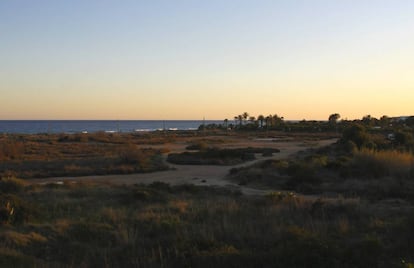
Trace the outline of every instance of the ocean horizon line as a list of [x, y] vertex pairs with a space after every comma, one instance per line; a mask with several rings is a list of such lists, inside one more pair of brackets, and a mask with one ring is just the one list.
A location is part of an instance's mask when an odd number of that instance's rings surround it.
[[77, 133], [92, 133], [96, 132], [119, 133], [145, 132], [163, 130], [197, 130], [202, 124], [223, 124], [223, 120], [206, 120], [200, 119], [198, 120], [0, 120], [0, 133], [30, 134], [51, 133], [55, 134], [62, 133], [70, 134]]

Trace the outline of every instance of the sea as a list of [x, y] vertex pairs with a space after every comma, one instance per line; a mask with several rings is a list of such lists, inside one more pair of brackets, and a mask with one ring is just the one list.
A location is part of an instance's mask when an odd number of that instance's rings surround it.
[[222, 124], [223, 120], [0, 120], [0, 134], [37, 134], [46, 133], [50, 134], [63, 133], [69, 134], [103, 132], [111, 133], [120, 132], [124, 133], [157, 131], [166, 130], [174, 131], [179, 130], [197, 130], [200, 125], [217, 124]]

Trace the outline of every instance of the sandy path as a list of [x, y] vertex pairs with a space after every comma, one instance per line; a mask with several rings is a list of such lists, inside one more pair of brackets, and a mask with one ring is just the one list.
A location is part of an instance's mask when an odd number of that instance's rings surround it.
[[[158, 181], [168, 183], [172, 185], [183, 184], [188, 184], [227, 187], [239, 190], [244, 194], [255, 195], [264, 194], [270, 190], [262, 190], [236, 184], [225, 179], [231, 168], [247, 166], [259, 161], [266, 159], [283, 159], [302, 150], [324, 146], [333, 143], [337, 139], [330, 139], [324, 140], [308, 142], [288, 141], [276, 141], [250, 140], [247, 145], [245, 141], [241, 144], [231, 144], [231, 147], [244, 147], [248, 146], [255, 147], [268, 147], [280, 149], [280, 153], [276, 153], [270, 157], [263, 157], [260, 155], [256, 155], [256, 160], [250, 161], [242, 164], [231, 166], [203, 165], [182, 165], [168, 164], [172, 170], [147, 173], [116, 175], [88, 176], [80, 177], [61, 177], [29, 180], [33, 183], [47, 183], [69, 181], [77, 182], [81, 181], [85, 182], [104, 183], [123, 185], [140, 184], [149, 184]], [[176, 146], [174, 151], [185, 151], [185, 145], [180, 146]]]

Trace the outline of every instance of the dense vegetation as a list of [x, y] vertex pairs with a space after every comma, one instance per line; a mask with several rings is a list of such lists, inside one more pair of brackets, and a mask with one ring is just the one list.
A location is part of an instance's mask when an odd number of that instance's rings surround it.
[[0, 266], [7, 267], [223, 267], [404, 267], [413, 261], [414, 243], [414, 220], [412, 207], [405, 204], [394, 203], [374, 204], [360, 198], [329, 200], [331, 199], [301, 197], [288, 193], [275, 193], [260, 197], [247, 197], [227, 190], [186, 185], [173, 187], [160, 183], [147, 186], [137, 185], [133, 187], [76, 184], [29, 186], [18, 180], [2, 180], [1, 192]]
[[276, 189], [289, 190], [310, 194], [336, 193], [348, 196], [362, 196], [373, 198], [402, 198], [414, 201], [414, 156], [412, 152], [414, 145], [414, 141], [412, 133], [408, 131], [397, 131], [394, 138], [390, 139], [386, 133], [370, 129], [361, 124], [355, 123], [350, 125], [343, 131], [341, 139], [335, 144], [329, 147], [309, 151], [291, 159], [281, 160], [269, 160], [247, 167], [232, 170], [229, 177], [241, 184], [265, 185]]

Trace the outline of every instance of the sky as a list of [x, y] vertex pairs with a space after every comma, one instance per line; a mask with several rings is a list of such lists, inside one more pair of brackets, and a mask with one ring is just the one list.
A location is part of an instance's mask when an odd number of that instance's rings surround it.
[[246, 112], [254, 116], [276, 114], [290, 120], [327, 120], [330, 114], [339, 113], [343, 119], [357, 119], [369, 114], [374, 117], [414, 115], [414, 1], [410, 0], [268, 0], [173, 0], [70, 0], [0, 0], [0, 119], [149, 119], [231, 119], [236, 115]]

